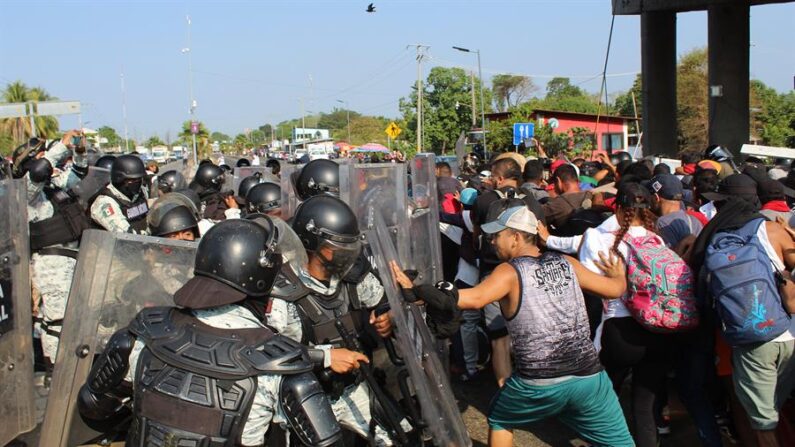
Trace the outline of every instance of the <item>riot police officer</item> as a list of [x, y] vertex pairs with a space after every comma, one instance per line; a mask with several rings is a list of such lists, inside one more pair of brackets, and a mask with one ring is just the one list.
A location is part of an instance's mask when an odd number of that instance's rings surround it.
[[327, 195], [312, 197], [301, 205], [293, 219], [292, 227], [307, 253], [307, 262], [303, 265], [285, 265], [276, 281], [267, 318], [268, 324], [283, 335], [323, 350], [325, 354], [323, 365], [332, 371], [319, 376], [332, 401], [332, 407], [341, 424], [362, 437], [375, 439], [378, 445], [393, 445], [394, 427], [381, 426], [381, 422], [387, 419], [382, 410], [393, 411], [389, 418], [399, 423], [402, 436], [412, 428], [401, 414], [395, 419], [394, 406], [387, 402], [381, 402], [371, 408], [372, 391], [367, 383], [359, 381], [356, 374], [350, 374], [358, 366], [345, 346], [345, 337], [337, 325], [343, 325], [345, 331], [355, 337], [362, 337], [369, 323], [381, 337], [391, 336], [391, 325], [388, 312], [376, 317], [375, 309], [384, 302], [384, 289], [380, 282], [368, 269], [352, 272], [362, 248], [357, 220], [350, 208], [338, 198]]
[[187, 181], [181, 173], [175, 170], [169, 170], [158, 176], [157, 179], [158, 189], [161, 195], [176, 191], [186, 189], [188, 186]]
[[257, 221], [235, 220], [221, 222], [210, 230], [199, 244], [195, 261], [195, 276], [174, 294], [174, 301], [179, 307], [156, 307], [143, 309], [128, 327], [115, 333], [94, 365], [78, 399], [78, 407], [83, 417], [95, 421], [106, 421], [123, 413], [127, 407], [123, 402], [132, 396], [133, 421], [128, 434], [127, 445], [179, 445], [260, 446], [264, 444], [268, 427], [273, 419], [285, 420], [304, 445], [327, 446], [339, 441], [340, 429], [324, 393], [311, 371], [316, 354], [286, 337], [275, 334], [261, 323], [245, 305], [248, 300], [267, 297], [281, 263], [273, 223], [265, 216]]
[[275, 217], [281, 218], [281, 187], [274, 183], [267, 182], [258, 184], [250, 188], [245, 197], [247, 209], [248, 213], [260, 213]]
[[110, 170], [114, 161], [115, 161], [116, 156], [107, 154], [98, 158], [94, 164], [94, 166], [104, 169]]
[[304, 201], [314, 196], [322, 194], [327, 194], [339, 197], [339, 187], [340, 183], [339, 174], [339, 165], [333, 161], [325, 159], [317, 159], [311, 161], [304, 166], [300, 171], [296, 171], [294, 185], [296, 193], [301, 200]]
[[[31, 283], [41, 297], [37, 319], [40, 324], [43, 354], [51, 363], [55, 362], [61, 328], [75, 267], [78, 242], [83, 230], [90, 225], [84, 210], [67, 191], [77, 184], [87, 168], [84, 150], [77, 149], [73, 155], [67, 145], [79, 131], [69, 131], [62, 140], [48, 146], [43, 141], [36, 147], [28, 144], [15, 150], [14, 165], [18, 167], [17, 172], [28, 179], [27, 208], [30, 235], [31, 261]], [[53, 164], [59, 164], [70, 156], [74, 157], [71, 169], [54, 173]]]
[[146, 217], [149, 210], [147, 202], [148, 197], [143, 186], [144, 179], [147, 175], [145, 167], [141, 159], [134, 155], [121, 155], [114, 160], [111, 169], [111, 184], [104, 188], [91, 206], [90, 213], [92, 219], [103, 228], [109, 231], [145, 234], [147, 230]]
[[233, 195], [221, 193], [221, 189], [224, 184], [225, 176], [224, 171], [219, 167], [211, 163], [206, 163], [199, 166], [192, 182], [189, 187], [198, 193], [201, 199], [202, 205], [201, 213], [204, 218], [219, 221], [229, 218], [239, 217], [239, 211]]
[[196, 214], [187, 206], [175, 201], [162, 199], [157, 201], [147, 216], [147, 221], [149, 229], [149, 233], [153, 236], [188, 241], [193, 241], [199, 238], [199, 228]]
[[255, 172], [253, 175], [246, 177], [242, 180], [238, 186], [238, 198], [245, 199], [250, 189], [259, 184], [263, 182], [262, 175], [260, 172]]

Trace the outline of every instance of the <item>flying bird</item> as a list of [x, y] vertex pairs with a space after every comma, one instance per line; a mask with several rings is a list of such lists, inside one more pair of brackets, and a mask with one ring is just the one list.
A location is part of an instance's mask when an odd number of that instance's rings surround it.
[[376, 9], [373, 3], [370, 3], [367, 8], [366, 11], [368, 13], [372, 13], [376, 12]]

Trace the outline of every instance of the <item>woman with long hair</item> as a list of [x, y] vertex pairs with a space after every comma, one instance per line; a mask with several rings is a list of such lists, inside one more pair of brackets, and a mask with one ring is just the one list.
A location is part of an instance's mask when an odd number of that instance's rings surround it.
[[[613, 384], [615, 390], [618, 395], [622, 384], [628, 373], [632, 373], [632, 393], [633, 433], [638, 447], [655, 447], [657, 443], [657, 432], [654, 414], [655, 398], [664, 390], [666, 374], [671, 364], [671, 336], [651, 332], [642, 327], [631, 315], [622, 298], [604, 302], [601, 324], [597, 330], [594, 342], [600, 353], [600, 358]], [[619, 225], [618, 231], [610, 232], [593, 229], [586, 231], [580, 251], [580, 260], [588, 268], [598, 273], [595, 261], [599, 260], [599, 252], [609, 250], [623, 258], [625, 265], [630, 251], [630, 239], [652, 236], [659, 237], [654, 232], [656, 216], [652, 211], [652, 196], [646, 187], [634, 181], [624, 181], [619, 185], [616, 200], [616, 215]]]

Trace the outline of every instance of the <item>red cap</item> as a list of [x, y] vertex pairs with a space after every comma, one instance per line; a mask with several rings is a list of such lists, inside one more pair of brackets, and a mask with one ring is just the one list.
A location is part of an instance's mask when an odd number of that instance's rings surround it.
[[563, 165], [567, 164], [568, 163], [564, 160], [558, 159], [551, 164], [551, 172], [554, 173], [557, 168]]

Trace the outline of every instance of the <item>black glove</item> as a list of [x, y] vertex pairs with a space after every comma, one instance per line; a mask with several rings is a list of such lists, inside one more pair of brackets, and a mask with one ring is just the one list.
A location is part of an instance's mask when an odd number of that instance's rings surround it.
[[457, 305], [458, 299], [458, 290], [451, 282], [441, 281], [434, 285], [423, 285], [415, 286], [414, 293], [417, 297], [425, 302], [428, 308], [450, 313], [456, 310], [460, 310]]
[[448, 338], [454, 335], [457, 331], [460, 325], [462, 317], [462, 310], [457, 306], [458, 296], [458, 289], [451, 283], [442, 281], [433, 286], [427, 285], [423, 285], [415, 287], [417, 296], [426, 303], [426, 321], [430, 330], [435, 334], [437, 338]]

